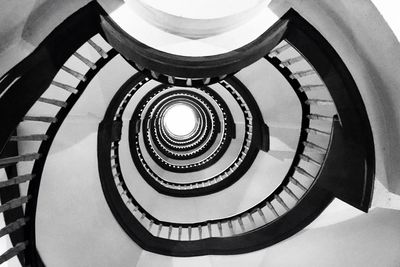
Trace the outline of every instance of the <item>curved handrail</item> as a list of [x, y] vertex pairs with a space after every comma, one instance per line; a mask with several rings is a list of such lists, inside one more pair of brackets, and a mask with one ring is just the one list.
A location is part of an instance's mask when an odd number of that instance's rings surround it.
[[[314, 181], [318, 181], [318, 174], [314, 176], [300, 166], [300, 161], [310, 162], [318, 164], [320, 170], [324, 163], [316, 160], [304, 153], [306, 147], [316, 150], [317, 146], [308, 140], [308, 133], [306, 129], [310, 129], [310, 105], [315, 104], [304, 91], [298, 89], [302, 87], [296, 77], [301, 78], [284, 66], [281, 66], [282, 62], [277, 58], [266, 57], [282, 74], [292, 86], [300, 100], [303, 112], [302, 127], [299, 144], [291, 167], [281, 185], [272, 194], [255, 206], [245, 211], [230, 217], [195, 223], [176, 223], [161, 221], [147, 212], [135, 199], [124, 182], [118, 156], [118, 141], [109, 139], [107, 127], [110, 123], [105, 118], [99, 129], [98, 140], [99, 144], [109, 144], [110, 152], [105, 148], [99, 150], [99, 161], [104, 162], [99, 168], [104, 192], [114, 213], [117, 218], [132, 217], [142, 226], [140, 231], [135, 224], [133, 228], [125, 224], [123, 227], [133, 239], [142, 244], [144, 248], [159, 253], [167, 248], [158, 246], [152, 243], [147, 244], [148, 236], [141, 240], [142, 231], [146, 231], [156, 239], [165, 239], [172, 242], [183, 241], [187, 243], [193, 243], [190, 248], [181, 248], [167, 252], [177, 255], [203, 255], [198, 250], [202, 243], [211, 238], [216, 243], [225, 241], [214, 239], [218, 236], [226, 238], [234, 238], [260, 231], [267, 231], [271, 224], [279, 223], [282, 216], [289, 216], [296, 207], [290, 207], [281, 195], [286, 194], [296, 201], [298, 206], [315, 190], [318, 191]], [[314, 182], [307, 187], [293, 177], [296, 172], [310, 179]], [[239, 245], [231, 243], [226, 249], [226, 253], [233, 253], [238, 250], [252, 251], [248, 249], [238, 249]], [[289, 183], [308, 193], [298, 197], [290, 188]], [[271, 221], [266, 218], [265, 209], [276, 217]], [[118, 196], [126, 202], [119, 203], [126, 208], [116, 206]], [[214, 246], [207, 249], [208, 253], [219, 253]], [[284, 213], [278, 213], [276, 204], [284, 208]], [[113, 118], [112, 111], [108, 111], [109, 120]], [[249, 220], [250, 224], [245, 226], [244, 220]], [[327, 153], [328, 148], [323, 148], [323, 154]], [[120, 108], [114, 108], [114, 111], [122, 112]], [[198, 231], [197, 238], [191, 238]], [[274, 55], [277, 50], [273, 50], [270, 55]], [[119, 190], [110, 190], [111, 186]], [[265, 246], [273, 243], [265, 242]], [[228, 234], [224, 228], [228, 228]], [[334, 122], [332, 116], [330, 121]], [[260, 222], [256, 223], [257, 218]], [[258, 243], [257, 247], [262, 245]]]
[[[19, 142], [41, 142], [38, 151], [34, 153], [19, 155], [17, 149], [14, 156], [5, 156], [3, 148], [0, 163], [0, 168], [14, 168], [16, 163], [24, 161], [33, 161], [34, 163], [30, 173], [18, 175], [15, 168], [14, 177], [9, 175], [8, 180], [0, 182], [0, 186], [8, 192], [13, 186], [23, 183], [29, 183], [27, 195], [11, 200], [0, 207], [1, 212], [8, 213], [18, 208], [22, 211], [19, 216], [12, 221], [6, 221], [7, 225], [0, 231], [1, 235], [9, 234], [13, 241], [13, 234], [19, 231], [19, 237], [24, 241], [16, 244], [0, 256], [0, 264], [18, 255], [22, 265], [44, 266], [36, 250], [35, 241], [35, 216], [41, 176], [46, 158], [53, 140], [62, 123], [91, 80], [101, 68], [117, 54], [116, 50], [105, 51], [93, 41], [89, 39], [99, 31], [98, 24], [98, 12], [96, 4], [90, 3], [70, 17], [53, 31], [39, 46], [34, 52], [5, 75], [5, 79], [1, 80], [0, 89], [3, 93], [0, 98], [0, 111], [1, 109], [0, 121], [4, 126], [0, 135], [0, 147]], [[14, 130], [22, 120], [48, 124], [46, 133], [21, 136]], [[54, 106], [59, 109], [54, 116], [36, 116], [27, 115], [28, 110], [34, 105], [41, 103]], [[92, 62], [77, 51], [89, 38], [88, 44], [102, 56], [96, 62]], [[82, 74], [64, 65], [70, 57], [75, 57], [88, 67], [87, 73]], [[61, 91], [65, 91], [70, 94], [66, 100], [51, 99], [40, 96], [51, 88], [57, 88]], [[68, 73], [80, 81], [77, 86], [72, 86], [53, 79], [59, 71]], [[84, 20], [86, 27], [79, 27]], [[22, 205], [26, 205], [25, 213], [22, 210]], [[74, 31], [74, 35], [70, 35], [71, 31]], [[26, 88], [32, 89], [27, 92]]]
[[[355, 83], [346, 67], [334, 50], [318, 32], [295, 12], [291, 11], [283, 17], [291, 22], [284, 34], [286, 40], [300, 51], [314, 67], [316, 71], [306, 70], [292, 73], [287, 67], [300, 61], [299, 57], [282, 61], [277, 58], [285, 46], [280, 46], [271, 52], [268, 60], [278, 68], [295, 87], [295, 91], [301, 95], [308, 91], [324, 87], [319, 84], [302, 84], [298, 82], [301, 78], [318, 73], [328, 89], [336, 106], [340, 120], [321, 114], [308, 113], [302, 123], [312, 120], [327, 120], [334, 124], [329, 148], [322, 148], [317, 144], [303, 139], [298, 148], [296, 159], [323, 166], [322, 171], [333, 171], [329, 166], [336, 166], [334, 161], [327, 163], [329, 156], [322, 163], [301, 152], [306, 148], [334, 154], [339, 153], [330, 146], [340, 143], [342, 148], [349, 148], [357, 159], [356, 168], [363, 169], [354, 176], [346, 177], [347, 173], [338, 175], [339, 182], [348, 177], [349, 189], [341, 188], [330, 179], [318, 179], [310, 186], [311, 190], [300, 198], [296, 206], [269, 222], [254, 230], [238, 235], [234, 232], [225, 238], [209, 238], [193, 241], [179, 242], [179, 229], [188, 229], [190, 225], [178, 224], [174, 225], [156, 220], [137, 205], [141, 217], [128, 216], [132, 213], [120, 197], [120, 193], [115, 188], [114, 174], [111, 169], [111, 160], [99, 165], [102, 184], [103, 188], [111, 188], [111, 194], [105, 194], [113, 213], [127, 233], [141, 246], [151, 251], [168, 255], [187, 256], [211, 254], [243, 253], [273, 244], [295, 233], [319, 215], [335, 195], [366, 211], [370, 202], [374, 171], [374, 155], [372, 134], [365, 109]], [[118, 53], [114, 50], [107, 52], [91, 40], [87, 41], [102, 57], [96, 62], [88, 61], [75, 52], [83, 42], [98, 32], [99, 12], [97, 4], [91, 3], [66, 21], [49, 36], [33, 54], [0, 79], [0, 122], [3, 128], [0, 134], [0, 146], [2, 153], [9, 142], [30, 141], [43, 142], [38, 152], [24, 155], [11, 155], [0, 159], [0, 166], [8, 168], [22, 161], [35, 161], [33, 172], [14, 176], [7, 181], [0, 182], [0, 187], [10, 188], [19, 183], [30, 183], [27, 196], [20, 196], [0, 205], [0, 211], [5, 213], [18, 208], [27, 203], [26, 214], [1, 229], [0, 233], [10, 235], [23, 228], [25, 233], [24, 239], [0, 257], [0, 262], [6, 261], [12, 257], [26, 252], [26, 262], [21, 258], [21, 263], [33, 266], [43, 266], [35, 246], [34, 218], [40, 183], [40, 177], [48, 150], [59, 127], [91, 78], [112, 57]], [[50, 124], [48, 130], [40, 135], [18, 136], [14, 131], [21, 120], [37, 121]], [[271, 195], [274, 200], [268, 199], [259, 207], [245, 213], [257, 215], [263, 220], [260, 211], [265, 207], [274, 213], [268, 204], [275, 200], [277, 204], [286, 209], [284, 200], [279, 195], [283, 192], [293, 197], [289, 187], [286, 185]], [[27, 115], [28, 110], [37, 102], [53, 105], [61, 109], [57, 116], [33, 116]], [[70, 100], [62, 101], [40, 97], [51, 84], [72, 93]], [[168, 225], [169, 237], [173, 237], [173, 231], [178, 231], [178, 240], [154, 237], [146, 228], [152, 228], [150, 224]], [[62, 65], [72, 55], [78, 58], [88, 66], [89, 70], [84, 75]], [[81, 81], [77, 88], [52, 80], [59, 70], [67, 72]], [[211, 237], [214, 225], [219, 229], [218, 221], [199, 222], [196, 226], [200, 225], [203, 233], [209, 232]], [[304, 98], [302, 104], [306, 108], [312, 105], [327, 104], [320, 99]], [[99, 142], [110, 143], [110, 134], [99, 126]], [[232, 230], [234, 221], [242, 229], [238, 215], [231, 218], [222, 218]], [[320, 129], [310, 127], [304, 127], [306, 134], [330, 134]], [[301, 183], [291, 176], [284, 180], [303, 190]], [[300, 167], [295, 165], [295, 172], [311, 178], [316, 178]], [[110, 147], [99, 146], [99, 152], [110, 155]], [[217, 81], [205, 77], [198, 85]], [[160, 81], [170, 82], [170, 76], [166, 76]], [[118, 147], [112, 144], [113, 149], [118, 153]], [[147, 74], [152, 75], [151, 70], [143, 70]], [[188, 87], [189, 78], [183, 81]], [[85, 27], [79, 26], [85, 20]], [[362, 193], [357, 185], [362, 185]], [[176, 228], [171, 230], [170, 225]]]
[[217, 82], [224, 79], [228, 75], [236, 72], [253, 63], [265, 55], [265, 51], [270, 51], [281, 39], [286, 29], [288, 22], [287, 20], [280, 20], [255, 40], [244, 46], [228, 53], [212, 56], [199, 57], [179, 56], [160, 51], [146, 45], [138, 41], [131, 36], [127, 34], [103, 11], [101, 24], [104, 34], [105, 39], [126, 58], [132, 62], [133, 66], [147, 75], [163, 83], [181, 86], [189, 86], [198, 87]]
[[[320, 99], [307, 96], [308, 92], [325, 88], [333, 95], [344, 90], [337, 87], [324, 73], [327, 66], [335, 73], [335, 79], [347, 82], [346, 90], [350, 92], [357, 92], [357, 87], [349, 82], [351, 75], [342, 70], [346, 68], [331, 46], [315, 47], [315, 42], [325, 42], [315, 29], [310, 29], [307, 25], [307, 30], [312, 30], [317, 39], [307, 38], [301, 40], [303, 44], [298, 52], [298, 47], [294, 47], [297, 52], [296, 56], [281, 60], [278, 56], [288, 49], [293, 50], [293, 43], [297, 42], [290, 36], [291, 31], [299, 30], [296, 23], [288, 25], [294, 29], [288, 30], [287, 43], [278, 46], [270, 52], [266, 59], [280, 71], [292, 86], [299, 98], [303, 109], [302, 130], [295, 158], [287, 175], [280, 187], [265, 200], [255, 207], [242, 213], [231, 217], [191, 224], [164, 222], [147, 213], [133, 197], [124, 183], [118, 159], [118, 142], [111, 143], [104, 125], [99, 128], [99, 143], [109, 143], [109, 148], [99, 152], [99, 159], [109, 159], [107, 163], [99, 167], [104, 192], [114, 214], [128, 234], [139, 244], [144, 248], [154, 252], [170, 255], [183, 256], [203, 255], [207, 253], [217, 254], [232, 253], [241, 253], [250, 251], [254, 248], [266, 247], [282, 239], [280, 235], [268, 231], [273, 228], [278, 226], [285, 229], [286, 233], [298, 231], [305, 221], [291, 216], [298, 213], [300, 207], [307, 210], [300, 211], [311, 221], [313, 216], [322, 210], [329, 202], [333, 195], [341, 197], [332, 187], [327, 186], [326, 179], [319, 176], [327, 176], [327, 166], [334, 164], [329, 158], [336, 157], [338, 151], [347, 149], [345, 131], [341, 130], [344, 126], [341, 122], [343, 116], [359, 116], [360, 114], [347, 114], [338, 109], [339, 117], [316, 112], [312, 107], [329, 105], [335, 107], [340, 99]], [[264, 221], [260, 227], [249, 231], [243, 227], [243, 218], [251, 214], [259, 214], [260, 218], [264, 220], [262, 210], [266, 206], [277, 218], [272, 221]], [[332, 62], [339, 65], [341, 70], [337, 72], [338, 65], [332, 68], [329, 62], [323, 61], [325, 65], [322, 69], [320, 63], [304, 58], [302, 54], [310, 50], [304, 44], [313, 44], [312, 48], [326, 57], [335, 57]], [[323, 194], [327, 198], [320, 202], [325, 204], [318, 208], [312, 205], [305, 207], [305, 203], [311, 204], [307, 199], [315, 194]], [[253, 243], [249, 241], [245, 242], [242, 238], [248, 235], [253, 237], [255, 233], [262, 234], [269, 233], [274, 237], [263, 241], [256, 238]], [[330, 137], [327, 147], [323, 147], [308, 137], [312, 135], [320, 135]], [[217, 229], [222, 236], [221, 226], [225, 222], [232, 233], [218, 240], [212, 233]], [[333, 128], [330, 132], [314, 126], [314, 121], [329, 122]], [[295, 173], [314, 181], [308, 188], [293, 177]], [[289, 183], [308, 192], [299, 198], [290, 190]], [[284, 198], [280, 196], [283, 192], [296, 200], [296, 204], [292, 209], [286, 204]], [[301, 166], [303, 162], [318, 166], [318, 173], [314, 175]], [[305, 152], [310, 150], [327, 155], [322, 162], [317, 160]], [[283, 218], [302, 221], [295, 227], [291, 228], [282, 224]], [[304, 61], [306, 68], [301, 70], [290, 70], [291, 66]], [[282, 214], [278, 213], [272, 201], [283, 207], [287, 211]], [[199, 239], [194, 240], [190, 238], [193, 229], [198, 229]], [[320, 79], [318, 83], [311, 84], [306, 81], [309, 76]], [[234, 224], [243, 230], [238, 236], [234, 230]], [[247, 248], [232, 240], [240, 240], [246, 243]], [[330, 147], [338, 144], [335, 139], [341, 140], [342, 147]], [[289, 11], [288, 17], [292, 16], [297, 18], [298, 14]], [[362, 105], [361, 98], [353, 98], [358, 104]], [[356, 157], [364, 157], [363, 154], [351, 153]], [[356, 177], [364, 177], [364, 173], [359, 172]], [[367, 167], [364, 171], [371, 173], [371, 168]], [[184, 241], [185, 246], [175, 243]], [[200, 237], [205, 233], [209, 234], [204, 238]], [[369, 123], [361, 129], [369, 128]], [[362, 146], [354, 149], [362, 150]], [[108, 156], [115, 155], [112, 159]], [[206, 252], [202, 251], [207, 246]], [[342, 97], [348, 97], [342, 93]], [[333, 168], [328, 168], [332, 172]], [[360, 167], [359, 163], [356, 168]]]

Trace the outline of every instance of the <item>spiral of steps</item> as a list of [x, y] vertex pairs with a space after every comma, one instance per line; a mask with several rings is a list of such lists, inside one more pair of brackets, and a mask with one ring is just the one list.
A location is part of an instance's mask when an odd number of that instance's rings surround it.
[[[0, 210], [4, 218], [4, 226], [0, 231], [0, 238], [6, 238], [10, 246], [0, 255], [0, 263], [16, 266], [228, 266], [230, 255], [240, 264], [290, 266], [274, 254], [289, 253], [309, 239], [327, 237], [326, 246], [333, 250], [334, 233], [353, 231], [369, 237], [379, 229], [378, 220], [395, 216], [388, 211], [371, 209], [372, 196], [376, 190], [376, 155], [370, 120], [358, 87], [346, 65], [328, 41], [306, 20], [292, 9], [271, 22], [265, 1], [251, 1], [242, 7], [246, 11], [235, 13], [236, 6], [217, 20], [199, 12], [196, 19], [192, 13], [172, 14], [172, 4], [185, 5], [176, 0], [156, 11], [153, 1], [127, 1], [117, 7], [108, 1], [91, 2], [71, 15], [47, 36], [36, 50], [0, 78], [0, 123], [5, 126], [0, 133], [1, 151]], [[154, 35], [161, 27], [164, 32], [157, 39], [136, 33], [125, 19], [127, 15]], [[323, 226], [325, 219], [342, 210], [351, 223]], [[397, 228], [389, 218], [382, 236], [396, 242], [396, 236], [389, 237]], [[228, 42], [233, 35], [242, 33], [253, 25], [258, 25], [252, 33], [235, 43]], [[187, 47], [178, 52], [171, 44], [180, 42], [187, 37]], [[161, 16], [168, 16], [169, 22], [159, 24]], [[271, 258], [267, 261], [256, 253], [265, 253]], [[237, 24], [228, 26], [226, 22], [237, 18]], [[366, 223], [370, 228], [358, 229], [359, 223]], [[356, 217], [370, 210], [367, 218]], [[187, 30], [195, 24], [197, 33]], [[350, 237], [343, 242], [354, 243]]]

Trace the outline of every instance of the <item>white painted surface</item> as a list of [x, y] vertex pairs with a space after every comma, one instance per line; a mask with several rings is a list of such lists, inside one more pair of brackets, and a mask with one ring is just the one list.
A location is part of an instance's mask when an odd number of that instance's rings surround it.
[[2, 0], [0, 4], [0, 77], [25, 57], [31, 53], [49, 33], [65, 19], [89, 2], [89, 0], [70, 0], [66, 1], [60, 0], [53, 0], [49, 1], [45, 0], [32, 1], [28, 0], [10, 1]]
[[195, 130], [197, 118], [194, 110], [191, 106], [184, 104], [179, 104], [171, 106], [166, 112], [162, 121], [167, 130], [174, 135], [179, 137], [183, 137], [190, 134]]
[[[399, 267], [399, 212], [394, 210], [374, 209], [370, 214], [363, 214], [345, 222], [303, 232], [270, 248], [247, 254], [232, 256], [211, 256], [188, 258], [165, 257], [146, 252], [141, 253], [139, 248], [126, 238], [112, 217], [102, 196], [98, 181], [92, 177], [94, 164], [95, 151], [89, 150], [94, 144], [94, 126], [99, 118], [95, 115], [93, 121], [84, 117], [75, 117], [80, 123], [73, 120], [66, 127], [74, 128], [81, 123], [88, 123], [87, 127], [82, 129], [82, 134], [65, 134], [62, 140], [52, 150], [48, 168], [44, 177], [38, 213], [38, 241], [39, 249], [48, 266], [205, 266], [388, 266]], [[342, 57], [356, 80], [367, 106], [373, 128], [378, 158], [377, 175], [384, 185], [389, 184], [391, 192], [398, 190], [398, 137], [399, 107], [396, 103], [399, 98], [398, 42], [387, 31], [371, 6], [359, 6], [368, 1], [336, 1], [332, 4], [327, 1], [311, 1], [281, 1], [280, 7], [293, 6], [315, 25], [333, 45]], [[90, 114], [86, 109], [97, 110], [100, 103], [106, 104], [113, 92], [103, 85], [112, 82], [106, 79], [101, 82], [102, 98], [95, 93], [91, 94], [94, 106], [81, 105], [83, 113]], [[21, 50], [15, 48], [12, 59], [1, 61], [2, 71], [21, 58]], [[73, 152], [80, 157], [65, 158], [63, 152]], [[369, 22], [373, 18], [378, 21], [371, 32]], [[318, 220], [330, 223], [330, 218], [323, 214]], [[84, 173], [73, 170], [75, 166], [85, 167]], [[338, 212], [331, 212], [332, 220], [336, 218]], [[43, 28], [42, 35], [47, 31]], [[48, 21], [54, 26], [54, 21]]]
[[[154, 9], [173, 15], [186, 18], [201, 19], [205, 20], [206, 19], [224, 18], [225, 17], [233, 16], [250, 9], [256, 8], [264, 0], [250, 0], [246, 1], [236, 0], [222, 0], [218, 1], [208, 0], [169, 0], [165, 1], [149, 0], [138, 0], [138, 1], [151, 7]], [[125, 2], [132, 2], [135, 0], [127, 0]]]
[[[323, 35], [339, 54], [349, 70], [357, 85], [367, 110], [374, 137], [376, 160], [376, 177], [393, 193], [400, 194], [400, 181], [399, 177], [400, 167], [398, 163], [400, 159], [400, 141], [398, 137], [400, 133], [400, 89], [400, 69], [397, 64], [400, 60], [400, 54], [399, 43], [395, 36], [372, 2], [363, 0], [348, 1], [344, 0], [336, 1], [319, 1], [315, 0], [301, 1], [287, 0], [283, 1], [271, 1], [270, 8], [277, 14], [282, 16], [291, 6], [306, 19]], [[396, 5], [396, 2], [382, 1], [379, 6]], [[396, 23], [391, 25], [396, 27]]]
[[[201, 33], [202, 29], [196, 29], [198, 23], [194, 22], [194, 30], [178, 28], [169, 28], [167, 29], [159, 28], [165, 24], [158, 25], [154, 22], [152, 23], [145, 19], [137, 12], [137, 8], [125, 3], [121, 5], [107, 9], [107, 3], [104, 4], [105, 1], [100, 1], [108, 12], [113, 20], [129, 35], [130, 35], [140, 42], [161, 51], [168, 53], [185, 56], [206, 56], [223, 54], [243, 46], [249, 43], [258, 37], [268, 29], [278, 18], [267, 8], [267, 2], [262, 2], [254, 15], [249, 17], [244, 23], [232, 28], [227, 24], [225, 31], [223, 27], [218, 29], [215, 34], [208, 36], [206, 34], [198, 36], [187, 36], [190, 32], [197, 33]], [[179, 25], [185, 25], [185, 22], [179, 21]], [[171, 27], [178, 25], [174, 22]], [[170, 17], [166, 22], [171, 19]]]

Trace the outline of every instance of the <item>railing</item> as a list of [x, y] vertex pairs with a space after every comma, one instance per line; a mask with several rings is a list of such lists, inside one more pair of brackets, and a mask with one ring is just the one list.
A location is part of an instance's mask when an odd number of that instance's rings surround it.
[[[161, 221], [149, 214], [135, 199], [125, 184], [119, 161], [118, 140], [110, 143], [110, 154], [109, 158], [115, 183], [121, 198], [134, 217], [155, 237], [179, 241], [189, 241], [200, 240], [215, 237], [229, 237], [250, 232], [265, 226], [278, 219], [292, 209], [312, 187], [318, 176], [328, 149], [333, 119], [336, 114], [336, 109], [324, 83], [309, 63], [289, 44], [284, 42], [269, 53], [270, 61], [278, 68], [286, 68], [287, 72], [282, 72], [289, 81], [293, 80], [298, 85], [294, 87], [298, 94], [303, 106], [303, 133], [300, 138], [297, 154], [293, 164], [282, 184], [271, 195], [254, 207], [244, 212], [234, 216], [217, 220], [200, 222], [195, 224], [180, 224]], [[193, 184], [174, 184], [172, 188], [179, 190], [195, 189], [214, 185], [220, 181], [219, 177]], [[113, 119], [118, 120], [122, 115], [124, 108], [129, 99], [123, 98]], [[308, 70], [289, 71], [288, 67], [301, 62], [304, 64], [300, 67]], [[318, 86], [310, 84], [302, 79], [307, 76], [303, 73], [307, 73]], [[325, 118], [322, 124], [313, 125], [309, 120], [319, 120], [321, 116]], [[127, 93], [130, 99], [138, 89], [135, 85], [131, 92]], [[163, 180], [159, 181], [163, 186], [171, 188], [171, 184]], [[324, 115], [316, 114], [310, 114], [310, 106], [314, 106], [312, 112], [324, 112]], [[318, 90], [324, 99], [314, 99]], [[229, 86], [229, 81], [221, 81], [225, 86]], [[311, 90], [303, 90], [310, 87], [315, 88], [311, 95]], [[241, 153], [242, 162], [247, 153]], [[237, 169], [229, 169], [231, 174]], [[244, 109], [244, 113], [251, 115], [248, 111]], [[138, 109], [144, 110], [139, 103]], [[323, 110], [318, 110], [319, 106], [323, 106]], [[143, 158], [140, 164], [145, 164]], [[151, 168], [146, 168], [151, 174]], [[224, 178], [230, 178], [228, 173]], [[309, 124], [314, 128], [308, 128]], [[243, 108], [248, 106], [242, 104]], [[135, 145], [137, 150], [139, 145]], [[291, 57], [286, 59], [287, 55]]]
[[[346, 165], [343, 160], [335, 162], [338, 151], [348, 151], [348, 136], [344, 137], [342, 127], [350, 115], [352, 120], [364, 114], [361, 107], [359, 114], [344, 112], [340, 94], [345, 102], [357, 101], [358, 107], [362, 106], [361, 98], [357, 97], [357, 89], [343, 63], [331, 47], [325, 45], [323, 38], [306, 22], [300, 19], [300, 25], [289, 24], [287, 38], [264, 57], [283, 75], [293, 88], [299, 99], [303, 112], [300, 138], [292, 165], [280, 186], [269, 196], [255, 206], [234, 216], [189, 224], [185, 223], [175, 223], [159, 220], [147, 212], [130, 192], [124, 180], [119, 161], [119, 140], [111, 140], [107, 133], [110, 122], [106, 122], [99, 127], [98, 143], [106, 143], [109, 147], [99, 150], [99, 158], [104, 159], [105, 164], [99, 167], [103, 190], [110, 206], [116, 216], [127, 233], [144, 248], [161, 254], [180, 256], [191, 256], [208, 254], [242, 253], [273, 244], [302, 228], [320, 213], [332, 199], [334, 195], [344, 199], [346, 194], [351, 194], [348, 190], [342, 195], [335, 186], [334, 175], [338, 175], [343, 182], [343, 175], [333, 168]], [[293, 46], [292, 41], [298, 40], [290, 33], [299, 26], [311, 31], [314, 39], [306, 37]], [[350, 175], [346, 179], [358, 179], [366, 174], [370, 178], [372, 165], [364, 167], [358, 163], [352, 169], [364, 169], [364, 173], [358, 172], [354, 177]], [[303, 52], [312, 53], [306, 44], [312, 46], [321, 56], [324, 66], [316, 58], [303, 56]], [[294, 12], [289, 12], [287, 18], [297, 21], [299, 16]], [[334, 75], [336, 84], [327, 75], [327, 68]], [[362, 155], [351, 152], [352, 162]], [[321, 42], [323, 49], [314, 47], [316, 42]], [[184, 191], [178, 184], [174, 189]], [[365, 124], [365, 130], [369, 132], [369, 125]], [[168, 183], [160, 182], [163, 186], [168, 187]], [[330, 184], [326, 182], [326, 177], [330, 177]], [[329, 62], [325, 58], [331, 58], [333, 63]], [[185, 245], [176, 244], [183, 241]], [[188, 189], [198, 189], [193, 186]], [[342, 82], [343, 88], [338, 87]], [[122, 112], [121, 108], [115, 113]], [[125, 105], [126, 101], [119, 101]], [[115, 114], [111, 114], [111, 121]], [[318, 202], [320, 206], [314, 206]]]
[[[284, 42], [270, 52], [267, 58], [285, 77], [293, 87], [301, 102], [303, 113], [302, 131], [295, 158], [288, 174], [280, 186], [272, 194], [252, 208], [230, 217], [190, 224], [177, 224], [158, 220], [146, 212], [129, 192], [124, 184], [118, 160], [118, 141], [110, 141], [110, 137], [100, 131], [99, 137], [110, 145], [100, 152], [108, 158], [103, 167], [99, 165], [103, 188], [115, 188], [106, 198], [114, 214], [129, 235], [142, 247], [152, 251], [168, 255], [187, 256], [210, 254], [243, 253], [273, 244], [289, 236], [302, 228], [314, 218], [328, 205], [337, 191], [329, 191], [329, 187], [321, 189], [318, 181], [323, 178], [336, 127], [340, 127], [338, 117], [345, 128], [353, 129], [350, 122], [358, 121], [360, 115], [363, 123], [357, 123], [358, 131], [364, 131], [367, 136], [361, 146], [370, 148], [372, 135], [368, 123], [364, 124], [366, 113], [356, 87], [351, 81], [344, 65], [330, 47], [325, 48], [330, 59], [340, 68], [333, 80], [345, 80], [344, 84], [349, 86], [340, 89], [349, 92], [356, 92], [349, 97], [344, 94], [342, 100], [338, 94], [329, 90], [332, 85], [327, 86], [325, 74], [321, 76], [320, 66], [314, 69], [305, 58], [310, 59], [312, 55], [302, 56], [304, 48], [299, 44], [292, 44], [296, 37], [287, 35], [288, 44]], [[22, 65], [16, 65], [15, 72], [11, 72], [0, 79], [0, 104], [7, 103], [7, 107], [1, 106], [0, 121], [5, 126], [0, 135], [0, 146], [2, 150], [0, 161], [0, 168], [5, 170], [7, 180], [0, 181], [0, 195], [1, 199], [0, 212], [4, 215], [6, 226], [0, 230], [0, 236], [10, 236], [14, 246], [0, 255], [0, 265], [18, 255], [22, 265], [40, 266], [40, 259], [35, 246], [35, 216], [41, 176], [51, 144], [60, 126], [90, 81], [103, 66], [118, 53], [114, 50], [106, 50], [93, 39], [86, 40], [98, 32], [98, 21], [92, 10], [88, 14], [84, 12], [79, 14], [93, 23], [70, 37], [70, 27], [63, 30], [66, 44], [65, 51], [57, 51], [58, 46], [53, 44], [52, 51], [41, 50], [27, 61], [30, 68], [36, 67], [35, 62], [40, 58], [48, 58], [48, 53], [58, 59], [50, 69], [38, 69], [37, 72], [19, 73]], [[150, 77], [172, 84], [182, 84], [186, 86], [201, 86], [225, 79], [227, 74], [220, 75], [210, 78], [181, 78], [159, 73], [139, 65], [135, 66], [149, 75], [146, 79]], [[32, 75], [47, 74], [44, 80], [35, 81], [34, 88], [21, 98], [13, 110], [10, 101], [25, 93]], [[366, 169], [368, 179], [362, 204], [364, 208], [369, 199], [368, 192], [372, 187], [370, 171], [374, 156], [361, 154], [369, 160]], [[38, 146], [37, 151], [19, 154], [15, 144], [21, 142], [35, 142]], [[55, 109], [54, 114], [30, 114], [29, 109], [37, 105], [52, 105]], [[19, 135], [18, 126], [24, 124], [40, 125], [42, 132]], [[51, 98], [45, 95], [46, 90], [64, 90], [68, 95], [65, 99]], [[67, 64], [70, 57], [81, 61], [85, 68], [84, 73], [73, 69]], [[98, 53], [98, 59], [91, 59], [78, 49], [86, 41], [84, 46], [89, 47]], [[77, 82], [73, 84], [57, 79], [58, 74], [71, 76]], [[354, 103], [358, 108], [357, 112], [349, 114], [343, 112], [344, 108]], [[331, 95], [318, 96], [314, 93], [328, 88]], [[17, 210], [20, 215], [9, 220], [7, 214]], [[28, 192], [20, 194], [19, 185], [28, 185]], [[185, 241], [185, 246], [176, 246], [178, 241]], [[17, 167], [28, 171], [20, 174], [17, 171]], [[21, 233], [18, 239], [11, 238], [17, 232]], [[289, 19], [296, 20], [296, 14], [290, 14]], [[280, 26], [282, 31], [288, 27], [286, 23]], [[75, 29], [80, 27], [79, 23], [70, 26]], [[281, 38], [275, 36], [272, 44]], [[5, 153], [9, 146], [12, 153]], [[312, 33], [316, 30], [307, 26]], [[184, 191], [179, 187], [174, 189]], [[339, 117], [335, 116], [337, 110]]]
[[[117, 54], [114, 50], [107, 48], [102, 48], [98, 42], [105, 43], [98, 34], [82, 45], [65, 63], [60, 69], [49, 87], [42, 94], [33, 105], [31, 109], [32, 110], [43, 105], [51, 105], [55, 107], [53, 115], [47, 115], [30, 114], [31, 111], [24, 115], [15, 132], [18, 133], [18, 129], [22, 126], [25, 130], [42, 129], [42, 133], [36, 133], [20, 135], [14, 133], [7, 142], [22, 143], [23, 146], [27, 142], [35, 142], [37, 150], [30, 153], [12, 156], [2, 157], [0, 160], [0, 168], [8, 168], [21, 169], [26, 170], [31, 169], [27, 173], [13, 177], [8, 177], [8, 180], [0, 181], [0, 188], [5, 188], [26, 183], [29, 188], [27, 195], [12, 199], [4, 203], [0, 207], [0, 212], [5, 213], [12, 209], [21, 208], [23, 217], [17, 218], [13, 221], [8, 221], [5, 227], [0, 230], [0, 236], [9, 235], [18, 230], [25, 228], [25, 232], [29, 231], [30, 235], [25, 235], [26, 241], [20, 242], [16, 244], [0, 256], [0, 264], [9, 260], [15, 256], [20, 255], [20, 259], [22, 266], [26, 263], [22, 253], [32, 244], [32, 239], [29, 239], [34, 231], [34, 221], [30, 218], [35, 215], [38, 188], [32, 189], [31, 180], [39, 184], [45, 161], [52, 142], [58, 130], [68, 113], [79, 98], [91, 80], [101, 68]], [[81, 73], [66, 66], [75, 58], [79, 59], [86, 67], [86, 73]], [[69, 84], [62, 81], [67, 73], [77, 80], [75, 84]], [[90, 51], [88, 56], [85, 55], [83, 55], [92, 49], [100, 55], [96, 59]], [[58, 95], [60, 99], [46, 97], [46, 95]], [[93, 61], [87, 57], [94, 57]], [[27, 207], [30, 203], [34, 207]], [[28, 121], [30, 125], [25, 125]], [[30, 194], [32, 191], [36, 194]]]

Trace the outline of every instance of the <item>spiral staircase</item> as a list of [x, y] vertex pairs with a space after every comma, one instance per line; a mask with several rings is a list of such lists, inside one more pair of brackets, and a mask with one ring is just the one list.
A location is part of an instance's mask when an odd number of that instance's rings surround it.
[[[400, 57], [398, 42], [372, 3], [363, 1], [332, 3], [328, 1], [256, 1], [228, 3], [196, 2], [191, 6], [179, 0], [166, 4], [148, 0], [111, 1], [101, 0], [33, 4], [29, 16], [16, 4], [11, 4], [8, 20], [14, 12], [17, 25], [23, 25], [22, 35], [24, 42], [6, 41], [1, 54], [0, 102], [1, 142], [0, 210], [4, 218], [0, 234], [3, 247], [0, 262], [6, 266], [278, 266], [400, 266], [400, 252], [398, 153], [398, 100], [399, 70], [395, 64]], [[376, 25], [374, 34], [369, 33], [364, 14], [369, 14]], [[358, 7], [361, 13], [351, 17], [351, 9]], [[213, 10], [200, 8], [214, 5]], [[27, 39], [33, 47], [27, 48]]]

